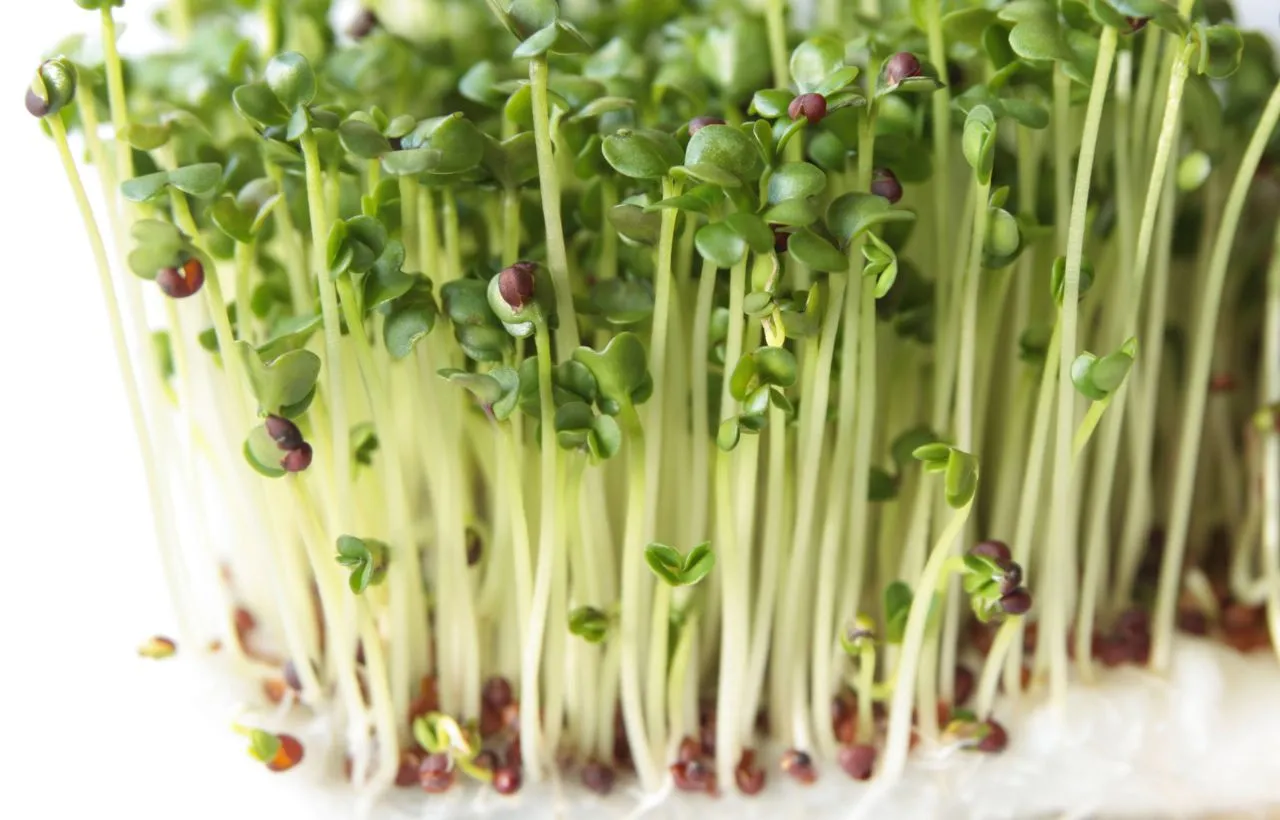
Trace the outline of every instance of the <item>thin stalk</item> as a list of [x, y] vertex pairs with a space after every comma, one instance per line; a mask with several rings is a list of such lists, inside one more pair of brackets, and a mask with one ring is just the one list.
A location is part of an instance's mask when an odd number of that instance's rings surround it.
[[129, 115], [126, 101], [122, 62], [118, 51], [116, 26], [111, 5], [106, 5], [101, 8], [101, 21], [103, 52], [109, 103], [114, 133], [116, 158], [116, 178], [120, 183], [133, 177], [132, 151], [122, 136], [129, 126]]
[[[951, 125], [950, 90], [945, 84], [931, 95], [932, 114], [933, 164], [934, 173], [932, 178], [934, 211], [933, 216], [935, 251], [938, 261], [946, 258], [943, 249], [951, 247], [952, 237], [950, 230], [951, 198]], [[925, 16], [929, 61], [943, 71], [947, 64], [946, 49], [942, 24], [943, 14], [943, 0], [932, 0]], [[935, 280], [935, 304], [940, 306], [948, 303], [940, 298], [945, 294], [946, 282], [939, 275]], [[938, 329], [937, 338], [942, 338], [943, 311], [937, 311]]]
[[1010, 616], [1001, 625], [995, 636], [983, 667], [976, 691], [975, 710], [978, 720], [985, 720], [990, 716], [994, 702], [1002, 667], [1009, 650], [1022, 633], [1022, 616]]
[[968, 520], [973, 505], [971, 501], [955, 512], [933, 547], [919, 579], [908, 615], [890, 708], [879, 781], [887, 787], [897, 782], [904, 771], [909, 747], [917, 668], [923, 654], [926, 630], [936, 591], [945, 591], [943, 573], [954, 543]]
[[[810, 580], [810, 559], [821, 455], [830, 382], [830, 374], [846, 284], [846, 276], [833, 276], [828, 279], [828, 301], [812, 371], [806, 365], [808, 389], [802, 398], [801, 407], [805, 408], [800, 435], [801, 443], [798, 464], [803, 465], [798, 484], [796, 522], [792, 538], [793, 548], [787, 570], [787, 581], [777, 635], [789, 643], [779, 645], [783, 650], [775, 661], [783, 671], [794, 670], [792, 679], [781, 687], [790, 694], [784, 700], [803, 712], [803, 695], [792, 687], [803, 685], [800, 657], [803, 642], [796, 639], [800, 632], [800, 611]], [[809, 723], [797, 713], [792, 719], [796, 745], [808, 745]]]
[[[1134, 396], [1129, 406], [1131, 437], [1135, 440], [1130, 458], [1133, 487], [1127, 501], [1121, 533], [1120, 551], [1110, 605], [1112, 611], [1118, 611], [1127, 603], [1146, 543], [1152, 512], [1151, 496], [1153, 488], [1152, 455], [1159, 426], [1156, 422], [1163, 343], [1154, 343], [1145, 347], [1142, 359], [1132, 376]], [[1155, 270], [1142, 338], [1162, 341], [1166, 322], [1172, 237], [1175, 223], [1174, 207], [1176, 191], [1171, 168], [1162, 191], [1157, 230]], [[1217, 179], [1212, 175], [1207, 183], [1208, 214], [1218, 208]]]
[[635, 407], [628, 405], [622, 409], [620, 420], [629, 440], [628, 465], [628, 485], [622, 573], [621, 615], [619, 624], [621, 652], [620, 667], [623, 721], [634, 764], [643, 789], [651, 792], [657, 788], [661, 777], [652, 747], [649, 742], [643, 711], [640, 660], [642, 623], [641, 601], [645, 597], [647, 574], [643, 556], [645, 547], [644, 516], [646, 477], [645, 436]]
[[[1012, 546], [1013, 558], [1024, 568], [1024, 584], [1031, 573], [1030, 559], [1032, 547], [1032, 538], [1039, 515], [1039, 507], [1049, 442], [1049, 428], [1054, 412], [1053, 391], [1057, 375], [1061, 342], [1061, 324], [1055, 323], [1043, 365], [1037, 395], [1032, 429]], [[1017, 641], [1010, 652], [1005, 674], [1005, 687], [1008, 692], [1016, 692], [1021, 690], [1022, 642]], [[1022, 621], [1017, 630], [1022, 631]]]
[[[751, 553], [738, 537], [735, 514], [731, 464], [742, 465], [732, 454], [717, 449], [715, 463], [715, 540], [722, 579], [720, 659], [720, 677], [724, 681], [741, 680], [747, 659], [750, 627], [748, 609], [749, 583], [745, 571]], [[743, 307], [747, 286], [747, 262], [745, 258], [730, 269], [729, 325], [726, 339], [725, 378], [722, 385], [720, 420], [732, 418], [734, 406], [727, 375], [736, 365], [743, 352]], [[734, 769], [740, 753], [741, 737], [738, 720], [740, 687], [726, 685], [718, 688], [716, 736], [717, 748], [717, 775], [720, 782], [732, 782]]]
[[773, 406], [770, 410], [768, 434], [768, 473], [766, 483], [766, 507], [761, 565], [759, 570], [751, 646], [749, 650], [740, 728], [742, 735], [746, 737], [754, 726], [762, 694], [762, 690], [778, 588], [779, 567], [783, 559], [786, 512], [785, 507], [785, 484], [787, 480], [787, 434], [785, 413]]
[[1046, 554], [1053, 580], [1045, 597], [1044, 623], [1038, 640], [1049, 641], [1050, 691], [1053, 701], [1060, 706], [1065, 698], [1068, 661], [1066, 646], [1068, 592], [1075, 580], [1075, 557], [1076, 506], [1074, 502], [1072, 439], [1076, 393], [1070, 375], [1070, 368], [1076, 352], [1079, 290], [1087, 212], [1095, 151], [1118, 41], [1118, 31], [1106, 26], [1102, 33], [1086, 114], [1075, 182], [1069, 226], [1061, 313], [1062, 341], [1059, 353], [1058, 396], [1050, 534], [1050, 544]]
[[786, 0], [767, 0], [765, 11], [768, 35], [770, 58], [775, 88], [789, 88], [790, 82], [786, 35]]
[[523, 644], [521, 686], [521, 742], [528, 773], [532, 782], [539, 782], [544, 776], [544, 768], [554, 765], [554, 750], [545, 747], [541, 722], [541, 681], [539, 672], [543, 654], [543, 643], [547, 622], [555, 554], [563, 545], [559, 543], [556, 504], [559, 449], [553, 422], [555, 411], [552, 389], [552, 364], [551, 341], [546, 322], [539, 318], [535, 323], [535, 335], [542, 437], [541, 444], [541, 505], [537, 568], [527, 632]]
[[1269, 417], [1270, 427], [1262, 434], [1263, 464], [1262, 489], [1264, 515], [1262, 553], [1262, 565], [1267, 588], [1266, 607], [1273, 647], [1280, 653], [1280, 429], [1277, 429], [1276, 408], [1280, 408], [1280, 225], [1276, 226], [1271, 259], [1268, 269], [1264, 326], [1263, 379], [1263, 390], [1267, 406], [1273, 408]]
[[556, 333], [556, 342], [562, 356], [579, 346], [578, 324], [573, 304], [573, 293], [569, 279], [569, 267], [561, 216], [561, 194], [559, 172], [553, 152], [549, 108], [548, 85], [549, 70], [546, 55], [532, 58], [529, 65], [533, 121], [538, 161], [541, 196], [545, 227], [548, 264], [556, 294], [556, 305], [559, 322]]
[[[1116, 406], [1104, 425], [1092, 482], [1093, 490], [1089, 504], [1091, 523], [1086, 542], [1086, 556], [1075, 640], [1075, 657], [1082, 679], [1093, 680], [1094, 669], [1091, 644], [1098, 597], [1104, 582], [1102, 575], [1107, 558], [1105, 550], [1109, 537], [1107, 526], [1125, 411], [1129, 403], [1129, 386], [1126, 382], [1114, 395]], [[1136, 333], [1155, 229], [1163, 195], [1163, 187], [1172, 183], [1169, 173], [1170, 159], [1178, 130], [1183, 93], [1189, 70], [1190, 48], [1184, 47], [1178, 50], [1171, 74], [1163, 120], [1158, 139], [1136, 243], [1133, 252], [1133, 281], [1120, 303], [1127, 305], [1122, 321], [1121, 337], [1126, 338]]]
[[1154, 613], [1151, 665], [1157, 671], [1166, 672], [1170, 662], [1180, 576], [1190, 520], [1193, 489], [1207, 395], [1208, 380], [1221, 297], [1237, 229], [1255, 172], [1280, 116], [1280, 85], [1277, 85], [1251, 138], [1228, 196], [1210, 261], [1206, 282], [1200, 297], [1194, 332], [1190, 338], [1195, 340], [1186, 381], [1187, 394], [1180, 432], [1168, 530]]
[[871, 743], [874, 737], [876, 727], [874, 717], [874, 688], [877, 655], [874, 643], [868, 641], [860, 648], [858, 663], [858, 676], [856, 685], [857, 703], [857, 719], [856, 738], [858, 743]]

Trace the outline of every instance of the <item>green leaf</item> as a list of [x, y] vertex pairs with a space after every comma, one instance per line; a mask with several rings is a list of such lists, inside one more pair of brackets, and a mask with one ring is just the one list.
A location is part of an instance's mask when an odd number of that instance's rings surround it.
[[[839, 102], [834, 95], [838, 92], [847, 91], [860, 72], [857, 66], [843, 66], [829, 74], [813, 89], [813, 93], [817, 93], [828, 98], [829, 109]], [[861, 98], [860, 93], [856, 97]]]
[[310, 104], [316, 96], [316, 79], [309, 62], [302, 54], [295, 52], [287, 52], [273, 57], [265, 67], [264, 78], [267, 85], [284, 108], [290, 111]]
[[825, 189], [827, 182], [826, 174], [820, 169], [808, 162], [783, 163], [769, 178], [767, 188], [767, 204], [774, 205], [791, 200], [820, 196]]
[[265, 364], [255, 348], [245, 340], [238, 340], [235, 344], [245, 362], [252, 389], [260, 407], [266, 412], [275, 413], [286, 407], [297, 404], [307, 399], [315, 387], [321, 368], [320, 358], [307, 350], [295, 350], [288, 352]]
[[261, 762], [268, 763], [274, 760], [281, 747], [281, 741], [277, 735], [264, 731], [255, 729], [251, 731], [250, 737], [251, 741], [250, 752], [252, 756]]
[[273, 326], [269, 338], [258, 346], [257, 353], [264, 360], [273, 360], [287, 352], [302, 348], [310, 337], [321, 327], [322, 322], [319, 314], [307, 313], [284, 318]]
[[755, 93], [750, 105], [749, 111], [767, 119], [775, 119], [785, 115], [791, 102], [795, 95], [792, 91], [784, 89], [765, 89]]
[[887, 199], [871, 194], [854, 192], [843, 195], [832, 202], [827, 211], [827, 223], [837, 238], [847, 244], [859, 235], [876, 226], [894, 222], [915, 221], [916, 215], [913, 211], [902, 209], [895, 209]]
[[815, 199], [789, 199], [766, 208], [761, 216], [768, 224], [789, 227], [805, 227], [811, 225], [817, 221], [821, 215], [820, 207]]
[[637, 280], [612, 278], [597, 281], [592, 287], [590, 293], [591, 307], [610, 324], [620, 326], [634, 325], [653, 315], [654, 301], [652, 290]]
[[774, 237], [772, 231], [761, 217], [754, 214], [743, 212], [737, 212], [725, 217], [724, 223], [746, 242], [751, 251], [757, 254], [770, 253], [774, 248]]
[[977, 46], [988, 27], [996, 20], [996, 14], [989, 9], [978, 7], [970, 7], [949, 12], [943, 15], [942, 24], [945, 41], [949, 43], [961, 42]]
[[680, 164], [680, 152], [678, 143], [667, 133], [645, 129], [634, 130], [624, 129], [604, 138], [602, 150], [606, 160], [619, 173], [630, 178], [643, 179], [658, 179], [667, 175], [672, 167]]
[[247, 436], [242, 449], [242, 454], [248, 464], [258, 473], [268, 478], [278, 478], [286, 475], [286, 471], [280, 466], [284, 454], [276, 443], [268, 434], [262, 425], [256, 425]]
[[1097, 388], [1111, 394], [1122, 385], [1134, 362], [1134, 357], [1129, 353], [1122, 350], [1107, 355], [1098, 360], [1091, 369], [1090, 379]]
[[1189, 153], [1180, 160], [1176, 172], [1176, 179], [1179, 190], [1185, 192], [1192, 192], [1198, 190], [1208, 178], [1212, 171], [1213, 165], [1212, 161], [1206, 152], [1196, 150]]
[[1241, 64], [1244, 50], [1244, 42], [1239, 30], [1232, 26], [1223, 24], [1206, 27], [1202, 22], [1196, 26], [1197, 41], [1199, 46], [1197, 69], [1200, 73], [1214, 79], [1223, 79], [1231, 76], [1238, 70]]
[[944, 465], [948, 462], [952, 449], [948, 444], [941, 442], [931, 442], [917, 447], [911, 453], [912, 457], [918, 461], [924, 462], [927, 466], [931, 464], [940, 464]]
[[742, 186], [742, 181], [730, 172], [710, 163], [696, 163], [691, 165], [677, 165], [671, 169], [672, 175], [678, 175], [689, 178], [701, 183], [722, 188], [734, 188]]
[[1009, 44], [1021, 59], [1032, 61], [1073, 61], [1074, 54], [1066, 43], [1055, 4], [1049, 0], [1015, 0], [997, 12], [1000, 19], [1015, 24], [1009, 35]]
[[215, 163], [202, 163], [176, 169], [168, 173], [168, 181], [171, 186], [185, 193], [199, 198], [203, 198], [213, 195], [221, 183], [222, 177], [222, 167]]
[[289, 122], [292, 112], [284, 107], [269, 87], [262, 83], [252, 83], [237, 88], [233, 91], [232, 98], [234, 104], [242, 115], [260, 128], [276, 127], [283, 126]]
[[433, 328], [439, 313], [429, 280], [418, 278], [408, 292], [390, 302], [383, 328], [383, 339], [385, 347], [393, 359], [402, 359], [408, 356], [419, 341], [427, 336]]
[[[1054, 261], [1051, 273], [1051, 291], [1057, 304], [1062, 305], [1065, 289], [1066, 261], [1065, 257], [1058, 256]], [[1088, 260], [1081, 259], [1081, 264], [1079, 280], [1078, 296], [1082, 300], [1091, 287], [1094, 277], [1094, 267]]]
[[153, 151], [163, 146], [169, 140], [172, 130], [171, 124], [153, 125], [135, 122], [128, 125], [121, 134], [121, 138], [131, 146], [141, 151]]
[[716, 440], [716, 445], [721, 451], [728, 452], [732, 451], [737, 445], [740, 439], [741, 433], [741, 429], [738, 417], [733, 417], [722, 422], [717, 429]]
[[339, 141], [348, 152], [365, 159], [372, 159], [377, 158], [390, 151], [392, 147], [390, 141], [377, 129], [363, 121], [349, 119], [341, 124], [338, 130]]
[[901, 644], [905, 631], [913, 596], [911, 589], [907, 584], [901, 581], [895, 581], [886, 587], [884, 595], [885, 607], [885, 641], [889, 644]]
[[893, 475], [878, 467], [872, 466], [869, 470], [868, 501], [875, 503], [889, 501], [897, 497], [897, 483]]
[[588, 368], [596, 381], [601, 400], [601, 408], [613, 416], [619, 408], [639, 401], [647, 387], [651, 387], [647, 366], [647, 355], [639, 337], [629, 331], [623, 331], [612, 338], [602, 351], [598, 351], [585, 347], [580, 347], [572, 353], [572, 358]]
[[681, 586], [681, 576], [684, 566], [684, 559], [677, 550], [672, 547], [655, 542], [650, 544], [645, 550], [644, 554], [645, 560], [653, 573], [661, 580], [672, 586]]
[[703, 163], [713, 165], [746, 182], [758, 180], [764, 168], [763, 158], [754, 140], [740, 129], [726, 125], [709, 125], [699, 129], [691, 138], [684, 154], [684, 166], [693, 166]]
[[169, 184], [169, 174], [163, 171], [134, 178], [123, 182], [120, 187], [121, 195], [128, 201], [138, 203], [146, 202], [158, 199], [165, 193]]
[[726, 222], [715, 222], [703, 226], [695, 233], [695, 245], [699, 253], [705, 258], [713, 262], [720, 268], [730, 268], [739, 263], [745, 257], [747, 250], [746, 240], [732, 229]]
[[708, 575], [715, 565], [716, 558], [714, 553], [711, 549], [708, 541], [695, 546], [685, 557], [680, 575], [680, 584], [686, 586], [697, 584]]
[[607, 638], [609, 629], [609, 619], [605, 613], [593, 607], [584, 606], [576, 608], [569, 613], [569, 632], [593, 644], [600, 644]]
[[831, 272], [845, 272], [849, 265], [849, 257], [811, 229], [802, 228], [791, 235], [788, 244], [788, 251], [791, 256], [813, 270]]
[[816, 91], [825, 78], [844, 67], [844, 44], [840, 39], [829, 36], [819, 36], [804, 40], [791, 54], [789, 66], [792, 78], [801, 93], [807, 93]]
[[612, 416], [604, 415], [598, 415], [593, 421], [591, 433], [588, 438], [588, 446], [593, 460], [597, 462], [612, 458], [620, 451], [622, 442], [622, 431], [616, 420]]
[[979, 105], [971, 109], [965, 121], [962, 139], [962, 145], [964, 156], [980, 182], [989, 182], [993, 171], [997, 130], [995, 116], [991, 108], [984, 105]]
[[645, 208], [633, 203], [625, 202], [614, 206], [607, 214], [609, 222], [621, 236], [629, 241], [645, 245], [657, 245], [661, 223], [660, 214], [647, 212]]
[[978, 460], [972, 455], [951, 447], [946, 469], [944, 484], [946, 502], [954, 509], [961, 509], [971, 502], [976, 492], [978, 483]]

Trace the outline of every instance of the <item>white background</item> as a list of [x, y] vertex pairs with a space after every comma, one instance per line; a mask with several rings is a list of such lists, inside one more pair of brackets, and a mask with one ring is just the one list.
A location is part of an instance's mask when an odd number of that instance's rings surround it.
[[[134, 649], [145, 636], [166, 631], [171, 620], [156, 561], [144, 484], [89, 251], [53, 148], [22, 108], [22, 94], [45, 49], [70, 32], [93, 28], [95, 17], [68, 0], [10, 1], [0, 33], [0, 127], [4, 151], [0, 224], [4, 255], [0, 270], [0, 550], [4, 576], [0, 594], [0, 815], [17, 820], [123, 814], [132, 818], [307, 817], [281, 781], [252, 764], [220, 715], [192, 714], [193, 703], [224, 711], [229, 702], [155, 663], [138, 660]], [[1278, 0], [1237, 0], [1247, 24], [1276, 29]]]

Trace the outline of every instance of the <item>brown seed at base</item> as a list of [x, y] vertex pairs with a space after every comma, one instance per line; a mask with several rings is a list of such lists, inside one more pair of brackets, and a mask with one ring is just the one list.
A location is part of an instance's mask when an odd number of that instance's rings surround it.
[[712, 794], [717, 792], [716, 776], [714, 770], [699, 759], [681, 761], [671, 765], [668, 769], [672, 775], [674, 784], [680, 791], [697, 792]]
[[740, 760], [735, 769], [735, 782], [740, 792], [749, 796], [756, 795], [764, 788], [766, 776], [763, 768], [758, 765], [755, 759], [755, 751], [751, 749], [744, 749]]
[[690, 736], [684, 736], [678, 746], [677, 755], [677, 762], [686, 762], [700, 758], [703, 752], [701, 744], [698, 740]]
[[1249, 629], [1260, 622], [1262, 614], [1261, 608], [1255, 608], [1236, 602], [1232, 602], [1223, 609], [1222, 616], [1222, 625], [1225, 630], [1230, 631]]
[[501, 710], [513, 702], [514, 696], [511, 684], [504, 676], [494, 676], [485, 681], [482, 691], [482, 699], [485, 704]]
[[1006, 748], [1008, 741], [1007, 733], [1002, 725], [993, 719], [989, 719], [985, 722], [986, 733], [977, 746], [978, 751], [989, 753], [996, 753], [1001, 752]]
[[300, 447], [286, 454], [280, 463], [282, 469], [290, 473], [301, 473], [310, 467], [313, 457], [313, 451], [311, 445], [305, 442]]
[[204, 275], [203, 266], [196, 260], [192, 259], [187, 261], [181, 268], [167, 267], [157, 272], [154, 280], [161, 291], [167, 296], [174, 299], [185, 299], [197, 293], [204, 284]]
[[423, 753], [414, 749], [406, 749], [401, 751], [399, 766], [395, 781], [396, 787], [411, 787], [419, 784], [419, 769], [422, 761]]
[[494, 751], [490, 749], [485, 749], [478, 753], [472, 762], [472, 766], [491, 772], [496, 771], [500, 765], [499, 755]]
[[581, 772], [581, 782], [589, 790], [600, 795], [607, 795], [612, 791], [616, 778], [615, 770], [592, 757], [584, 766]]
[[280, 745], [273, 759], [267, 763], [267, 768], [274, 772], [283, 772], [293, 768], [303, 759], [304, 751], [302, 744], [293, 736], [286, 734], [278, 734]]
[[503, 795], [512, 795], [520, 789], [522, 778], [521, 771], [518, 766], [505, 766], [498, 768], [494, 773], [493, 782], [494, 790]]
[[419, 764], [418, 773], [418, 783], [425, 792], [437, 794], [445, 792], [452, 786], [456, 778], [456, 774], [449, 756], [443, 753], [432, 753], [424, 756]]
[[817, 778], [817, 772], [809, 753], [796, 749], [790, 749], [783, 753], [780, 764], [782, 770], [798, 782], [806, 785], [814, 783]]
[[1206, 615], [1202, 612], [1194, 610], [1183, 610], [1178, 613], [1177, 624], [1179, 630], [1189, 634], [1200, 636], [1207, 636], [1209, 629], [1209, 624]]
[[876, 747], [870, 744], [857, 744], [849, 746], [842, 746], [838, 754], [838, 761], [841, 768], [852, 778], [856, 780], [868, 780], [872, 775], [877, 754]]

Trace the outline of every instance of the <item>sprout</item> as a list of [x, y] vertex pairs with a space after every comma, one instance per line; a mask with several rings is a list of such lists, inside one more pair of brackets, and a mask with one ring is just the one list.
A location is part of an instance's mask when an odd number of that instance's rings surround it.
[[75, 99], [77, 87], [77, 72], [71, 62], [59, 56], [41, 64], [26, 95], [25, 104], [28, 112], [34, 117], [43, 118], [56, 116]]

